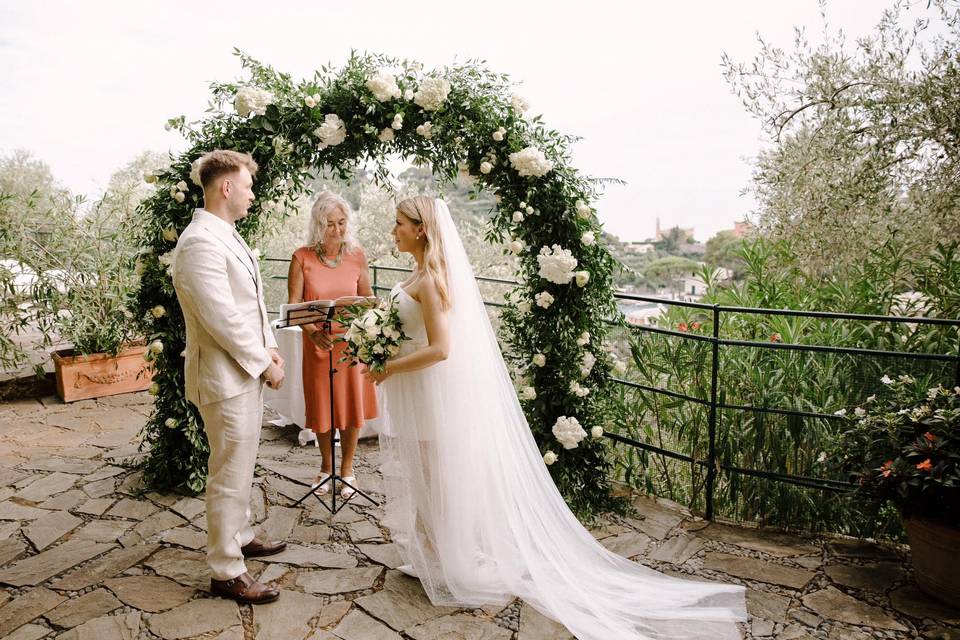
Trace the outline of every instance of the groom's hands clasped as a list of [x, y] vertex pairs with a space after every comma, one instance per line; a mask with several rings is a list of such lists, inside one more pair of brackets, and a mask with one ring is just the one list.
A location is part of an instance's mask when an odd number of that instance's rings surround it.
[[283, 370], [284, 362], [277, 349], [272, 348], [268, 350], [271, 358], [271, 363], [262, 375], [265, 380], [268, 387], [275, 390], [280, 388], [283, 383], [285, 374]]

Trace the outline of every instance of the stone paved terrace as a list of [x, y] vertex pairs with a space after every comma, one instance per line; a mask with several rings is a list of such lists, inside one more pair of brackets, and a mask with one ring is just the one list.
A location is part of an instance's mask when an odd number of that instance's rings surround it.
[[[265, 426], [252, 508], [259, 530], [269, 537], [286, 539], [291, 545], [285, 553], [250, 564], [252, 572], [283, 590], [278, 603], [253, 608], [210, 596], [203, 554], [205, 521], [201, 499], [138, 492], [138, 476], [129, 466], [137, 458], [137, 433], [150, 409], [150, 396], [135, 394], [65, 405], [54, 398], [0, 403], [0, 546], [0, 637], [15, 640], [58, 638], [73, 640], [195, 639], [214, 640], [457, 640], [555, 640], [570, 635], [518, 601], [503, 609], [458, 610], [431, 606], [417, 582], [393, 570], [399, 561], [376, 508], [351, 507], [332, 518], [313, 499], [300, 509], [287, 506], [304, 490], [295, 481], [309, 480], [318, 464], [317, 450], [296, 446], [295, 430]], [[747, 584], [750, 621], [743, 626], [743, 637], [781, 639], [960, 638], [960, 612], [933, 604], [915, 590], [905, 549], [839, 539], [806, 539], [702, 521], [681, 508], [639, 496], [636, 518], [608, 521], [593, 533], [608, 548], [664, 572]], [[361, 485], [376, 492], [379, 486], [377, 446], [362, 443], [357, 473]]]

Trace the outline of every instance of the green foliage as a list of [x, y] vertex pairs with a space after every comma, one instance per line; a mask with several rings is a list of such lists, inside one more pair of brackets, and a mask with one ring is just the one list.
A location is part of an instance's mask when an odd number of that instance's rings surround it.
[[831, 458], [842, 472], [851, 475], [858, 485], [858, 492], [874, 502], [891, 501], [905, 515], [939, 520], [953, 527], [960, 526], [960, 387], [948, 388], [938, 385], [928, 389], [909, 375], [902, 375], [895, 379], [884, 376], [881, 390], [845, 416], [848, 425], [838, 438]]
[[[859, 403], [878, 390], [882, 375], [910, 374], [928, 386], [954, 384], [954, 363], [881, 356], [784, 350], [781, 345], [819, 345], [902, 352], [955, 354], [960, 335], [953, 326], [746, 313], [722, 312], [719, 337], [749, 343], [719, 346], [719, 399], [720, 404], [811, 412], [816, 417], [800, 417], [729, 408], [718, 412], [717, 455], [721, 464], [810, 477], [845, 480], [828, 455], [842, 427], [833, 412]], [[787, 266], [791, 245], [759, 239], [746, 241], [741, 252], [746, 274], [744, 282], [722, 287], [712, 284], [702, 302], [730, 307], [810, 310], [879, 315], [914, 314], [951, 318], [960, 316], [956, 298], [960, 252], [957, 245], [944, 245], [915, 264], [904, 259], [905, 248], [894, 239], [870, 253], [860, 265], [818, 279], [800, 265]], [[629, 381], [699, 398], [700, 403], [629, 388], [620, 389], [622, 434], [654, 445], [706, 459], [713, 359], [711, 343], [701, 338], [714, 334], [712, 311], [670, 306], [658, 320], [658, 328], [672, 333], [635, 330], [632, 343], [634, 365], [624, 377]], [[791, 528], [868, 534], [895, 530], [897, 524], [859, 503], [817, 490], [721, 472], [718, 477], [716, 511], [721, 516]], [[617, 474], [661, 495], [702, 509], [706, 469], [660, 456], [617, 448]]]
[[[951, 0], [930, 0], [926, 14], [908, 27], [902, 27], [905, 9], [924, 12], [920, 6], [899, 2], [886, 12], [872, 33], [849, 44], [841, 32], [832, 33], [824, 18], [824, 42], [813, 46], [799, 29], [791, 52], [761, 40], [761, 50], [752, 62], [744, 65], [724, 56], [725, 77], [749, 111], [762, 122], [771, 144], [757, 159], [752, 189], [759, 204], [758, 220], [761, 230], [772, 238], [789, 240], [803, 268], [818, 274], [857, 263], [896, 231], [910, 255], [919, 256], [938, 241], [960, 241], [960, 166], [960, 11]], [[945, 31], [944, 37], [930, 34]]]
[[[518, 257], [521, 285], [513, 294], [515, 302], [532, 302], [534, 294], [546, 289], [557, 299], [553, 306], [527, 313], [510, 306], [501, 314], [505, 351], [512, 354], [513, 365], [537, 390], [537, 399], [523, 402], [533, 432], [543, 451], [555, 447], [551, 427], [559, 416], [576, 416], [585, 428], [604, 423], [609, 407], [609, 358], [600, 346], [607, 329], [603, 319], [618, 316], [611, 293], [614, 260], [601, 244], [584, 244], [580, 237], [588, 230], [600, 234], [595, 214], [584, 204], [596, 199], [596, 183], [579, 175], [569, 164], [569, 145], [573, 139], [546, 128], [537, 117], [527, 120], [518, 104], [511, 103], [509, 79], [473, 62], [423, 72], [419, 64], [378, 55], [353, 55], [341, 69], [323, 68], [301, 83], [238, 52], [250, 77], [244, 85], [269, 92], [271, 100], [262, 112], [243, 117], [227, 107], [242, 87], [234, 83], [215, 83], [209, 117], [190, 126], [180, 117], [169, 122], [189, 140], [191, 147], [156, 177], [158, 189], [141, 207], [142, 283], [137, 303], [138, 316], [145, 319], [144, 331], [163, 343], [163, 357], [157, 360], [158, 407], [144, 431], [144, 447], [150, 450], [145, 466], [145, 481], [158, 488], [185, 486], [197, 491], [203, 484], [205, 443], [196, 411], [183, 400], [181, 365], [176, 356], [184, 347], [183, 322], [166, 269], [177, 233], [189, 222], [194, 207], [201, 206], [202, 190], [189, 182], [191, 163], [209, 149], [230, 148], [251, 153], [261, 167], [255, 187], [259, 200], [238, 229], [249, 239], [282, 214], [297, 210], [299, 200], [310, 187], [316, 167], [349, 181], [361, 164], [383, 188], [390, 189], [389, 158], [398, 156], [431, 169], [440, 184], [452, 185], [461, 175], [473, 184], [472, 193], [493, 193], [497, 207], [490, 212], [486, 237], [493, 243], [512, 237], [530, 247]], [[550, 471], [575, 510], [584, 513], [621, 508], [623, 503], [611, 496], [605, 450], [600, 440], [584, 440], [578, 448], [563, 452]], [[394, 72], [401, 92], [417, 90], [429, 76], [449, 82], [449, 94], [439, 108], [428, 112], [404, 96], [379, 101], [366, 83], [381, 68]], [[587, 286], [551, 284], [540, 278], [536, 256], [541, 246], [555, 244], [570, 249], [590, 276]], [[541, 176], [520, 176], [507, 157], [529, 146], [539, 148], [554, 168]], [[315, 131], [331, 113], [343, 121], [347, 137], [333, 145], [319, 145]], [[583, 382], [592, 392], [580, 398], [570, 390], [571, 376], [589, 349], [597, 363]], [[551, 355], [545, 367], [530, 367], [530, 357], [538, 351]], [[587, 330], [594, 337], [588, 346], [577, 345], [577, 338]], [[402, 128], [385, 137], [397, 115], [402, 115]], [[158, 304], [168, 311], [158, 319], [146, 313]], [[426, 137], [416, 129], [430, 121], [433, 135]], [[526, 211], [526, 222], [514, 222], [512, 211]], [[185, 190], [176, 190], [179, 181], [187, 182]]]

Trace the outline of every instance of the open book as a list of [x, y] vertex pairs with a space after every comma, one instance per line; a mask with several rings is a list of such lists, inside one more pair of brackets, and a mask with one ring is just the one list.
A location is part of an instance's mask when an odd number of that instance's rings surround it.
[[373, 307], [377, 302], [377, 298], [373, 296], [343, 296], [333, 300], [317, 300], [281, 305], [279, 328], [294, 326], [312, 323], [322, 323], [334, 320], [339, 311], [349, 306], [360, 306]]

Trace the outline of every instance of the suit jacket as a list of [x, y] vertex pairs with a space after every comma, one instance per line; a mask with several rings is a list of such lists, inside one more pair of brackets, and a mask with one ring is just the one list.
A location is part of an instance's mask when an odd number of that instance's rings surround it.
[[259, 388], [262, 374], [272, 361], [268, 349], [276, 345], [268, 320], [262, 292], [262, 283], [256, 258], [229, 223], [202, 209], [197, 209], [191, 222], [178, 239], [173, 268], [173, 282], [184, 316], [186, 329], [185, 372], [186, 398], [197, 406], [227, 399]]

